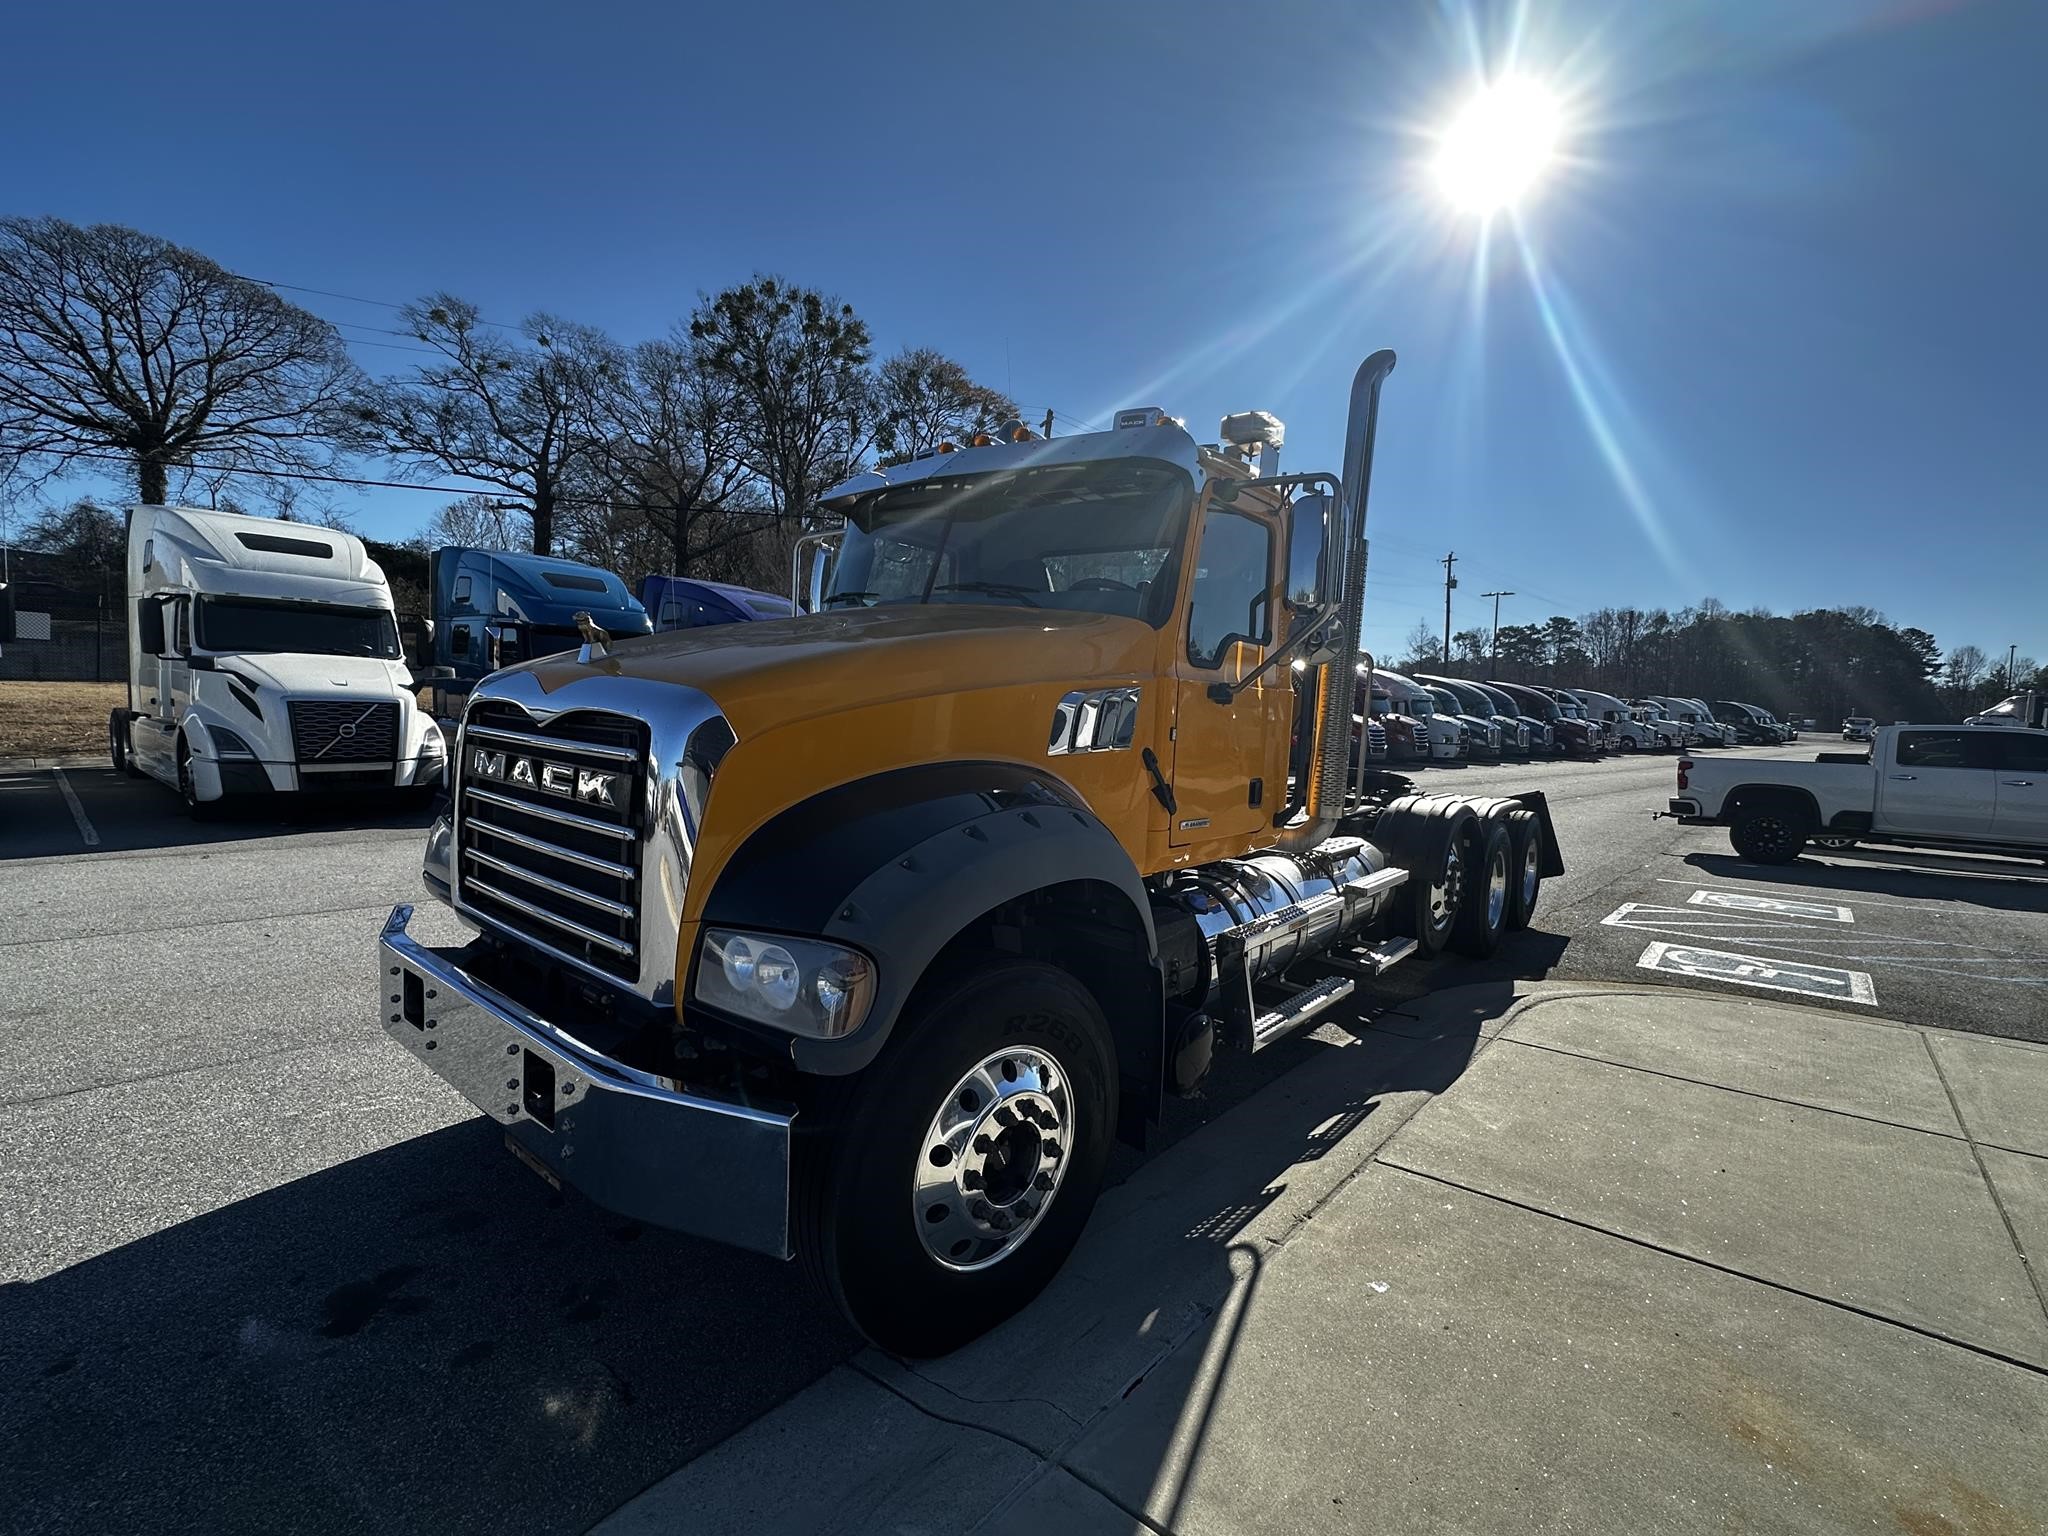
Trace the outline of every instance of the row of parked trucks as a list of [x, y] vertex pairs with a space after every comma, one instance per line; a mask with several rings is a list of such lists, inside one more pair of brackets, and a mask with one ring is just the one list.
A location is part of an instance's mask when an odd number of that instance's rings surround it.
[[562, 559], [463, 547], [442, 548], [429, 557], [430, 614], [408, 647], [387, 577], [359, 537], [334, 529], [197, 508], [140, 506], [130, 512], [127, 533], [128, 698], [108, 719], [108, 748], [115, 769], [173, 787], [196, 817], [210, 815], [226, 802], [310, 792], [383, 792], [427, 798], [441, 787], [452, 729], [469, 689], [500, 668], [577, 647], [587, 624], [621, 637], [790, 616], [788, 599], [747, 589], [665, 575], [649, 576], [637, 598], [612, 572]]
[[1798, 732], [1757, 707], [1736, 702], [1658, 697], [1630, 701], [1592, 689], [1565, 689], [1492, 680], [1485, 682], [1428, 674], [1409, 675], [1360, 666], [1361, 717], [1370, 756], [1400, 762], [1542, 756], [1598, 757], [1604, 754], [1686, 750], [1694, 747], [1782, 743], [1796, 738]]

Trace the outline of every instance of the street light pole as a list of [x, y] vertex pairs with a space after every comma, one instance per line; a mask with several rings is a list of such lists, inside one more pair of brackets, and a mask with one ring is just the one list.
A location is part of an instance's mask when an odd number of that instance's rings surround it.
[[1500, 602], [1503, 597], [1516, 595], [1512, 589], [1483, 593], [1481, 597], [1491, 597], [1494, 601], [1493, 629], [1491, 652], [1492, 656], [1490, 670], [1497, 674], [1498, 670], [1498, 645]]

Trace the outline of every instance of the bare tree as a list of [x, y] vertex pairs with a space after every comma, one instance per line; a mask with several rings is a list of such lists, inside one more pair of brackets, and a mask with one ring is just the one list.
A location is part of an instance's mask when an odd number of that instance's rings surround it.
[[1420, 619], [1403, 640], [1401, 667], [1407, 669], [1433, 665], [1440, 661], [1442, 653], [1440, 637], [1427, 621]]
[[403, 328], [440, 355], [440, 361], [421, 366], [413, 379], [388, 381], [360, 391], [354, 414], [366, 441], [416, 467], [454, 474], [511, 492], [530, 506], [532, 547], [536, 553], [552, 553], [557, 505], [578, 468], [588, 441], [578, 429], [578, 412], [589, 391], [587, 370], [605, 366], [615, 350], [598, 332], [541, 314], [530, 316], [516, 335], [483, 323], [476, 305], [443, 292], [401, 309]]
[[[582, 429], [589, 441], [588, 471], [605, 503], [603, 520], [612, 539], [645, 546], [643, 569], [688, 574], [699, 560], [758, 528], [766, 503], [749, 463], [743, 431], [745, 419], [731, 376], [710, 361], [704, 344], [679, 334], [614, 351], [608, 367], [584, 369], [587, 392]], [[659, 537], [659, 549], [634, 538], [619, 524], [620, 517], [637, 517]]]
[[162, 504], [172, 470], [198, 462], [231, 472], [307, 470], [331, 461], [340, 410], [359, 377], [333, 327], [255, 282], [235, 276], [197, 252], [115, 224], [83, 227], [53, 218], [0, 218], [0, 478], [22, 473], [40, 483], [84, 460], [123, 459], [132, 467], [139, 501]]
[[509, 551], [527, 548], [531, 541], [530, 523], [526, 514], [515, 505], [490, 496], [472, 495], [444, 505], [428, 524], [424, 537], [429, 548], [453, 546]]
[[802, 516], [822, 488], [851, 471], [865, 452], [873, 429], [869, 330], [848, 304], [773, 276], [758, 275], [751, 281], [704, 300], [689, 319], [689, 337], [701, 346], [706, 363], [730, 385], [743, 427], [744, 458], [763, 483], [771, 512], [780, 520]]
[[1941, 687], [1957, 699], [1971, 693], [1986, 674], [1987, 658], [1982, 650], [1974, 645], [1965, 644], [1950, 650], [1942, 664]]
[[1001, 392], [975, 382], [961, 365], [932, 348], [906, 349], [883, 362], [877, 373], [875, 410], [876, 444], [883, 465], [901, 463], [933, 453], [942, 441], [969, 438], [976, 432], [991, 431], [1019, 413], [1015, 402]]

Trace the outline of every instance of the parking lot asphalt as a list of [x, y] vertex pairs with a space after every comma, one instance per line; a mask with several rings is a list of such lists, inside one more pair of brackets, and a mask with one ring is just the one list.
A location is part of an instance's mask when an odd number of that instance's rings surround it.
[[[367, 1002], [375, 931], [392, 902], [416, 897], [422, 815], [342, 810], [194, 825], [162, 788], [85, 767], [0, 773], [0, 1396], [0, 1443], [10, 1447], [9, 1526], [31, 1531], [430, 1531], [512, 1523], [536, 1532], [577, 1531], [852, 1355], [857, 1342], [786, 1266], [635, 1226], [552, 1192], [502, 1151], [488, 1125], [380, 1033]], [[1249, 1059], [1223, 1060], [1197, 1100], [1174, 1104], [1160, 1142], [1170, 1145], [1380, 1013], [1436, 988], [1487, 979], [1611, 979], [1697, 987], [2012, 1036], [2048, 1040], [2048, 885], [2038, 867], [1823, 855], [1769, 871], [1735, 862], [1722, 832], [1651, 820], [1673, 788], [1670, 757], [1427, 770], [1423, 787], [1487, 794], [1545, 789], [1570, 873], [1547, 884], [1537, 923], [1484, 964], [1448, 960], [1396, 970], [1363, 1008]], [[1822, 742], [1752, 753], [1802, 757]], [[423, 909], [454, 940], [452, 917]]]

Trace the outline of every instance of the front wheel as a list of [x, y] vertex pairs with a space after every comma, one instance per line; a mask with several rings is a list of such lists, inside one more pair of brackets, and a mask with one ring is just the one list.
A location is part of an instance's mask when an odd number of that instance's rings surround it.
[[177, 763], [177, 788], [189, 817], [198, 821], [214, 820], [218, 815], [224, 800], [204, 801], [198, 797], [192, 772], [190, 751], [181, 738]]
[[1638, 749], [1638, 743], [1632, 736], [1622, 735], [1618, 740], [1618, 750], [1624, 754], [1634, 754]]
[[927, 988], [881, 1058], [853, 1081], [810, 1144], [799, 1147], [795, 1192], [797, 1247], [811, 1273], [857, 1329], [880, 1348], [908, 1356], [933, 1356], [957, 1348], [1023, 1308], [1050, 1281], [1080, 1238], [1100, 1188], [1113, 1132], [1118, 1073], [1109, 1031], [1094, 998], [1070, 974], [1041, 962], [986, 959]]

